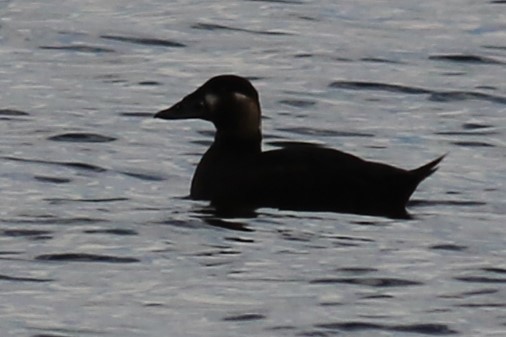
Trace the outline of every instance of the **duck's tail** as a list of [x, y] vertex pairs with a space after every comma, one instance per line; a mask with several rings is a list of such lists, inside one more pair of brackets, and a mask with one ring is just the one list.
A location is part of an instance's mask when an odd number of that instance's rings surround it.
[[438, 169], [437, 165], [445, 158], [447, 154], [445, 154], [428, 163], [416, 169], [410, 171], [413, 176], [417, 178], [418, 182], [419, 183], [428, 177], [432, 174]]
[[434, 173], [438, 168], [438, 164], [444, 159], [447, 154], [445, 154], [420, 167], [409, 171], [410, 181], [411, 179], [411, 184], [409, 184], [409, 188], [406, 192], [405, 197], [405, 205], [411, 196], [414, 192], [418, 185], [424, 180]]

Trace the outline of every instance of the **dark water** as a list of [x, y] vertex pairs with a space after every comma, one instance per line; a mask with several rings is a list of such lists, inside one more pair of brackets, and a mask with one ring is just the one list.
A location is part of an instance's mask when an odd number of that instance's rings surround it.
[[[506, 24], [505, 1], [346, 2], [318, 1], [11, 1], [0, 1], [0, 311], [1, 336], [367, 336], [506, 336], [506, 150]], [[450, 153], [437, 173], [419, 187], [409, 208], [415, 219], [406, 221], [340, 214], [285, 212], [262, 208], [255, 219], [209, 219], [204, 204], [185, 199], [196, 163], [212, 139], [212, 126], [198, 121], [165, 122], [151, 119], [154, 112], [173, 103], [211, 76], [222, 73], [235, 73], [250, 77], [261, 92], [266, 149], [287, 141], [308, 141], [341, 149], [368, 158], [412, 169], [446, 152]]]

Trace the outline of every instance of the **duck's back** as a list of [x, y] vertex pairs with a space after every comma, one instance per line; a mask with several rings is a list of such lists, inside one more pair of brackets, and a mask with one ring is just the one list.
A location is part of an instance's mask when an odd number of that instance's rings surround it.
[[211, 200], [215, 206], [226, 207], [244, 206], [313, 211], [332, 211], [365, 214], [382, 215], [393, 217], [407, 217], [405, 205], [419, 182], [429, 175], [436, 163], [419, 172], [405, 170], [388, 165], [363, 160], [355, 156], [335, 150], [307, 145], [299, 145], [276, 150], [247, 155], [239, 155], [234, 152], [228, 153], [212, 147], [202, 159], [192, 182], [191, 196], [195, 199]]

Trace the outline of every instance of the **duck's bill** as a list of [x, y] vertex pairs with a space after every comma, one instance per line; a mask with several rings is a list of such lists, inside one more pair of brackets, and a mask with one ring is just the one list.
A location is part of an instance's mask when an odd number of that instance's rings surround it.
[[202, 105], [197, 104], [191, 100], [186, 99], [179, 102], [167, 109], [157, 112], [154, 116], [154, 118], [158, 118], [171, 120], [180, 119], [184, 119], [203, 118], [204, 113]]

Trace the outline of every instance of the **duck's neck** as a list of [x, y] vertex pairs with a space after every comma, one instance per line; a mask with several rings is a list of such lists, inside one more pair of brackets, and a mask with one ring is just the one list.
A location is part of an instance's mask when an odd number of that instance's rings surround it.
[[259, 153], [261, 152], [261, 144], [262, 136], [260, 130], [256, 130], [256, 132], [252, 134], [247, 134], [235, 135], [221, 132], [217, 131], [212, 148], [217, 150], [227, 152], [233, 152], [239, 154], [245, 155]]
[[214, 142], [201, 159], [192, 180], [191, 193], [192, 198], [197, 199], [208, 200], [219, 190], [218, 186], [222, 181], [231, 172], [238, 175], [238, 172], [234, 172], [234, 168], [243, 163], [243, 160], [248, 160], [261, 152], [261, 134], [259, 130], [256, 137], [240, 138], [218, 132], [216, 133]]

